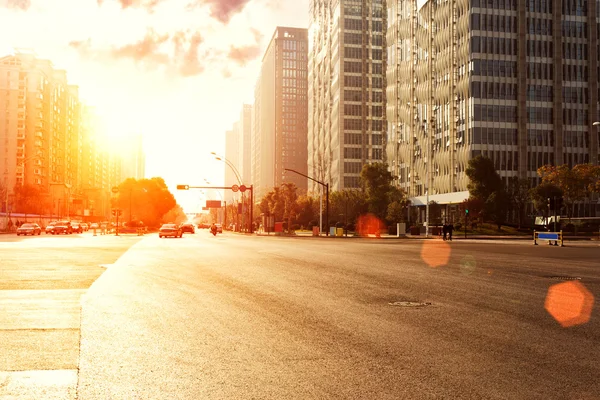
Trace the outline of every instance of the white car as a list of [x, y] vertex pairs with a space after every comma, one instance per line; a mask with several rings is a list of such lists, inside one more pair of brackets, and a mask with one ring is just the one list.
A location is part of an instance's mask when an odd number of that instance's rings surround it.
[[159, 238], [168, 237], [175, 237], [180, 238], [184, 235], [180, 226], [176, 224], [163, 224], [160, 229], [159, 232]]

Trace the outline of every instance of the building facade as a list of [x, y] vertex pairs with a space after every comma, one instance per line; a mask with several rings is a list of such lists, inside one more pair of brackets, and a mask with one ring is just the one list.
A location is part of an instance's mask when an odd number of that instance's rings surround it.
[[[311, 0], [310, 4], [308, 89], [308, 153], [309, 175], [330, 185], [330, 190], [340, 190], [360, 187], [359, 177], [364, 164], [386, 161], [384, 152], [386, 141], [386, 116], [385, 112], [386, 62], [385, 44], [387, 24], [385, 0]], [[310, 190], [315, 193], [319, 188], [318, 184], [310, 181]]]
[[301, 193], [307, 191], [307, 180], [304, 176], [285, 171], [289, 168], [307, 176], [307, 133], [308, 85], [307, 76], [308, 34], [306, 29], [299, 28], [277, 27], [264, 55], [260, 74], [255, 89], [254, 116], [251, 147], [255, 151], [252, 155], [252, 175], [256, 198], [259, 199], [274, 188], [288, 182], [294, 183]]
[[453, 199], [451, 194], [466, 193], [468, 181], [465, 171], [471, 158], [481, 155], [491, 158], [504, 182], [510, 177], [528, 178], [533, 187], [540, 182], [536, 170], [544, 164], [569, 165], [598, 161], [598, 132], [593, 123], [600, 120], [598, 113], [598, 1], [567, 0], [559, 2], [536, 0], [412, 1], [388, 0], [388, 78], [387, 95], [388, 141], [387, 152], [390, 168], [398, 183], [411, 197], [429, 194], [431, 199], [443, 203]]
[[[78, 87], [68, 83], [66, 71], [55, 68], [49, 60], [39, 59], [32, 51], [18, 50], [13, 54], [0, 58], [0, 191], [2, 195], [2, 211], [6, 213], [25, 212], [50, 216], [57, 218], [69, 217], [81, 219], [85, 216], [89, 197], [87, 179], [91, 173], [92, 158], [86, 149], [89, 145], [88, 131], [94, 123], [80, 100]], [[106, 199], [111, 189], [106, 182], [95, 184], [95, 189]], [[106, 162], [107, 156], [101, 156], [101, 164]]]

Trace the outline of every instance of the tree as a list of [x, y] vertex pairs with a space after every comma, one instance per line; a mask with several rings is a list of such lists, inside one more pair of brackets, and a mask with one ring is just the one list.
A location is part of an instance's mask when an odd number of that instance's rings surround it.
[[318, 199], [307, 195], [303, 195], [298, 198], [297, 203], [297, 219], [298, 223], [304, 227], [309, 228], [310, 222], [316, 220], [318, 217], [319, 210], [318, 207]]
[[333, 221], [339, 217], [339, 221], [351, 225], [355, 224], [359, 216], [367, 212], [366, 196], [363, 191], [352, 189], [346, 189], [342, 191], [337, 191], [330, 193], [330, 217]]
[[172, 222], [170, 223], [180, 224], [188, 220], [188, 218], [184, 211], [180, 205], [176, 205], [163, 216], [162, 221], [163, 223], [167, 223]]
[[21, 186], [17, 185], [14, 190], [16, 202], [15, 208], [12, 212], [28, 214], [41, 214], [50, 207], [47, 194], [39, 187], [26, 184]]
[[119, 185], [119, 194], [115, 205], [124, 211], [124, 216], [129, 216], [131, 213], [130, 219], [141, 220], [148, 226], [158, 226], [161, 222], [164, 215], [176, 206], [176, 202], [174, 196], [168, 189], [163, 179], [159, 177], [154, 178], [138, 180], [131, 178], [126, 180]]
[[568, 165], [564, 164], [560, 166], [545, 165], [537, 169], [538, 175], [542, 178], [542, 182], [552, 184], [561, 189], [564, 201], [567, 206], [567, 213], [570, 218], [574, 211], [574, 206], [576, 202], [584, 199], [587, 193], [586, 188], [586, 179], [583, 173], [584, 169], [575, 167], [572, 170]]
[[362, 187], [366, 195], [367, 211], [373, 214], [381, 220], [387, 219], [388, 207], [390, 203], [402, 197], [403, 192], [396, 188], [392, 185], [393, 177], [385, 163], [373, 163], [371, 164], [365, 164], [360, 174], [361, 182]]
[[492, 220], [496, 223], [499, 231], [500, 231], [502, 226], [505, 222], [509, 204], [509, 196], [503, 188], [492, 193], [487, 199], [486, 204], [487, 213]]
[[469, 161], [466, 173], [469, 179], [468, 188], [470, 196], [471, 197], [477, 198], [485, 202], [491, 194], [503, 188], [503, 183], [501, 178], [495, 169], [493, 162], [489, 157], [477, 156]]
[[292, 219], [296, 219], [297, 207], [297, 201], [298, 197], [297, 192], [297, 186], [293, 183], [283, 183], [280, 188], [280, 192], [283, 200], [284, 206], [284, 210], [283, 212], [284, 216], [287, 220], [287, 224], [288, 232], [292, 234]]
[[519, 229], [521, 228], [526, 206], [529, 202], [531, 198], [530, 193], [530, 181], [526, 178], [511, 177], [508, 181], [507, 193], [509, 198], [510, 208], [515, 210], [517, 215]]
[[534, 208], [539, 212], [545, 217], [549, 216], [551, 210], [549, 210], [548, 205], [548, 199], [555, 197], [563, 197], [563, 192], [558, 186], [551, 183], [546, 183], [541, 184], [530, 190], [530, 195], [533, 202]]

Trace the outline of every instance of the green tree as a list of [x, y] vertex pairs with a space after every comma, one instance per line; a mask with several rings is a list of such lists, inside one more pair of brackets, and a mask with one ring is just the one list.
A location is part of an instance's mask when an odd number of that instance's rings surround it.
[[519, 230], [521, 228], [526, 206], [531, 201], [530, 190], [530, 181], [526, 178], [511, 177], [508, 181], [507, 192], [509, 199], [510, 209], [514, 210], [517, 217]]
[[398, 200], [402, 197], [403, 192], [396, 188], [392, 184], [393, 178], [392, 174], [388, 171], [387, 165], [383, 163], [373, 163], [364, 165], [360, 175], [362, 187], [366, 195], [367, 211], [375, 215], [382, 221], [386, 219], [388, 211], [388, 207], [391, 202]]
[[503, 183], [501, 178], [495, 169], [493, 162], [489, 157], [478, 156], [469, 160], [469, 161], [466, 173], [469, 179], [468, 188], [470, 196], [471, 197], [477, 198], [485, 202], [491, 194], [503, 188]]
[[487, 198], [486, 205], [487, 212], [489, 217], [495, 222], [497, 226], [499, 231], [500, 231], [503, 224], [505, 223], [508, 210], [509, 204], [510, 199], [508, 194], [503, 188], [494, 192]]
[[557, 198], [563, 197], [563, 192], [558, 186], [551, 183], [545, 182], [531, 189], [530, 192], [531, 199], [533, 202], [534, 208], [539, 212], [545, 217], [548, 217], [551, 210], [549, 210], [548, 205], [548, 198], [558, 197]]
[[298, 198], [297, 202], [298, 208], [297, 220], [299, 224], [308, 229], [311, 221], [318, 219], [319, 207], [319, 202], [318, 198], [306, 195], [303, 195]]
[[284, 205], [283, 218], [287, 220], [287, 224], [288, 232], [292, 234], [292, 221], [296, 218], [296, 214], [298, 210], [297, 200], [298, 198], [297, 190], [297, 186], [293, 183], [283, 183], [280, 188], [280, 192], [283, 200]]
[[567, 214], [570, 218], [574, 212], [574, 207], [575, 203], [584, 199], [587, 193], [586, 186], [586, 179], [583, 173], [583, 169], [576, 166], [572, 169], [565, 164], [559, 166], [545, 165], [537, 169], [537, 173], [542, 178], [542, 182], [553, 184], [561, 189], [563, 198], [567, 209]]

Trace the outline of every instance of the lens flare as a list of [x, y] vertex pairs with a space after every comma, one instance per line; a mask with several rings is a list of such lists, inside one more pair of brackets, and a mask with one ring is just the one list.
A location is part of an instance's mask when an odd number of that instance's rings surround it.
[[447, 265], [449, 261], [451, 252], [451, 248], [448, 242], [443, 241], [439, 240], [424, 240], [421, 250], [421, 257], [424, 262], [430, 267], [435, 268]]
[[360, 215], [357, 221], [356, 230], [360, 236], [367, 237], [370, 235], [374, 235], [379, 238], [381, 230], [386, 227], [383, 222], [379, 218], [372, 214]]
[[474, 257], [470, 255], [467, 255], [462, 258], [461, 262], [460, 269], [461, 274], [466, 275], [470, 275], [475, 271], [476, 267], [476, 261]]
[[594, 297], [592, 293], [588, 291], [586, 287], [578, 281], [570, 281], [551, 286], [548, 291], [545, 303], [545, 308], [552, 317], [563, 327], [570, 327], [586, 323], [590, 320], [594, 301]]

